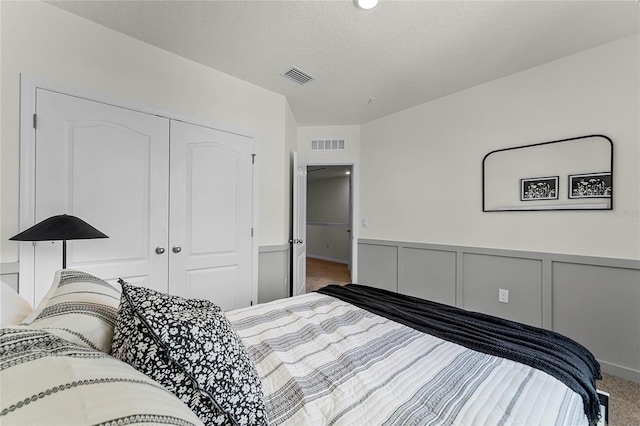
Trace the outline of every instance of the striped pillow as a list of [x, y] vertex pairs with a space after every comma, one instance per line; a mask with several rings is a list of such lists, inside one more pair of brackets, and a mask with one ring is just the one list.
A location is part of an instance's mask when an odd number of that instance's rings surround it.
[[35, 310], [21, 324], [34, 329], [43, 329], [70, 341], [94, 349], [110, 353], [114, 328], [120, 296], [120, 291], [105, 281], [87, 273], [75, 270], [63, 269], [56, 272], [51, 289]]
[[75, 344], [45, 331], [31, 329], [27, 327], [14, 326], [0, 329], [0, 364], [2, 368], [2, 379], [0, 383], [0, 423], [4, 425], [148, 425], [152, 424], [181, 426], [202, 425], [201, 421], [176, 397], [156, 382], [128, 365], [104, 353]]

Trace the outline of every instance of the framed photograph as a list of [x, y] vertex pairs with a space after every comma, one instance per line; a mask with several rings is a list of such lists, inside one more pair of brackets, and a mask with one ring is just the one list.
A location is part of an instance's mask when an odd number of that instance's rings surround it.
[[543, 177], [520, 179], [520, 200], [523, 201], [546, 200], [553, 200], [558, 199], [558, 184], [559, 176], [554, 176], [550, 177]]
[[590, 198], [611, 198], [612, 192], [612, 180], [610, 171], [603, 173], [596, 173], [569, 175], [569, 199]]

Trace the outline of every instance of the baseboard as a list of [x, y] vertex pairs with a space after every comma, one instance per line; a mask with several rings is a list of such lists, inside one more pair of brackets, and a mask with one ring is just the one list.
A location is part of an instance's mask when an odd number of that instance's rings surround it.
[[640, 383], [640, 372], [629, 368], [606, 362], [599, 360], [602, 372], [616, 376], [633, 382]]
[[343, 264], [347, 264], [347, 266], [349, 262], [342, 259], [338, 259], [334, 258], [320, 256], [307, 254], [307, 257], [310, 258], [321, 260], [329, 261], [331, 262]]

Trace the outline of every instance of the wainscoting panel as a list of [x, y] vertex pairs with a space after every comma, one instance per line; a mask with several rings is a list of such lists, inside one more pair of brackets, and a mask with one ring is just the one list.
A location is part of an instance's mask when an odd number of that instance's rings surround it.
[[403, 247], [400, 252], [400, 279], [398, 283], [398, 292], [454, 306], [456, 302], [456, 252], [452, 251], [431, 250], [408, 247]]
[[[542, 327], [542, 260], [537, 260], [481, 254], [465, 253], [463, 257], [463, 273], [465, 277], [463, 291], [463, 309], [480, 312], [535, 326]], [[508, 290], [508, 303], [498, 302], [499, 289]]]
[[287, 297], [290, 295], [289, 283], [290, 269], [290, 247], [288, 243], [283, 245], [265, 246], [259, 247], [258, 260], [258, 303], [265, 303], [270, 301]]
[[398, 292], [398, 247], [386, 245], [364, 244], [358, 244], [358, 284], [366, 285]]
[[19, 262], [8, 262], [6, 263], [0, 263], [0, 279], [11, 287], [18, 292]]
[[[640, 383], [640, 261], [634, 260], [444, 245], [380, 240], [360, 239], [358, 243], [358, 283], [396, 291], [557, 331], [583, 344], [596, 356], [604, 372]], [[509, 290], [509, 303], [498, 302], [498, 289]]]
[[640, 270], [558, 262], [554, 262], [552, 267], [553, 279], [553, 329], [574, 339], [590, 349], [598, 359], [615, 366], [624, 366], [640, 373]]

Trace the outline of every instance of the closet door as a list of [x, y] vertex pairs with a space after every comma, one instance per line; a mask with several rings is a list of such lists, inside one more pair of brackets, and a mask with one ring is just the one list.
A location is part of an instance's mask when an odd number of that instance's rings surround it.
[[252, 303], [252, 243], [253, 203], [253, 140], [247, 137], [172, 120], [171, 125], [170, 245], [169, 286], [170, 292], [184, 297], [209, 299], [225, 310], [248, 306]]
[[[51, 216], [65, 213], [79, 217], [109, 236], [109, 239], [68, 241], [67, 267], [86, 271], [104, 279], [113, 280], [121, 277], [138, 284], [162, 291], [167, 291], [168, 250], [163, 254], [156, 254], [155, 247], [167, 247], [168, 226], [169, 120], [155, 116], [38, 88], [36, 104], [37, 117], [36, 144], [35, 223]], [[61, 268], [61, 242], [37, 242], [34, 247], [35, 302], [39, 301], [49, 288], [55, 270]]]

